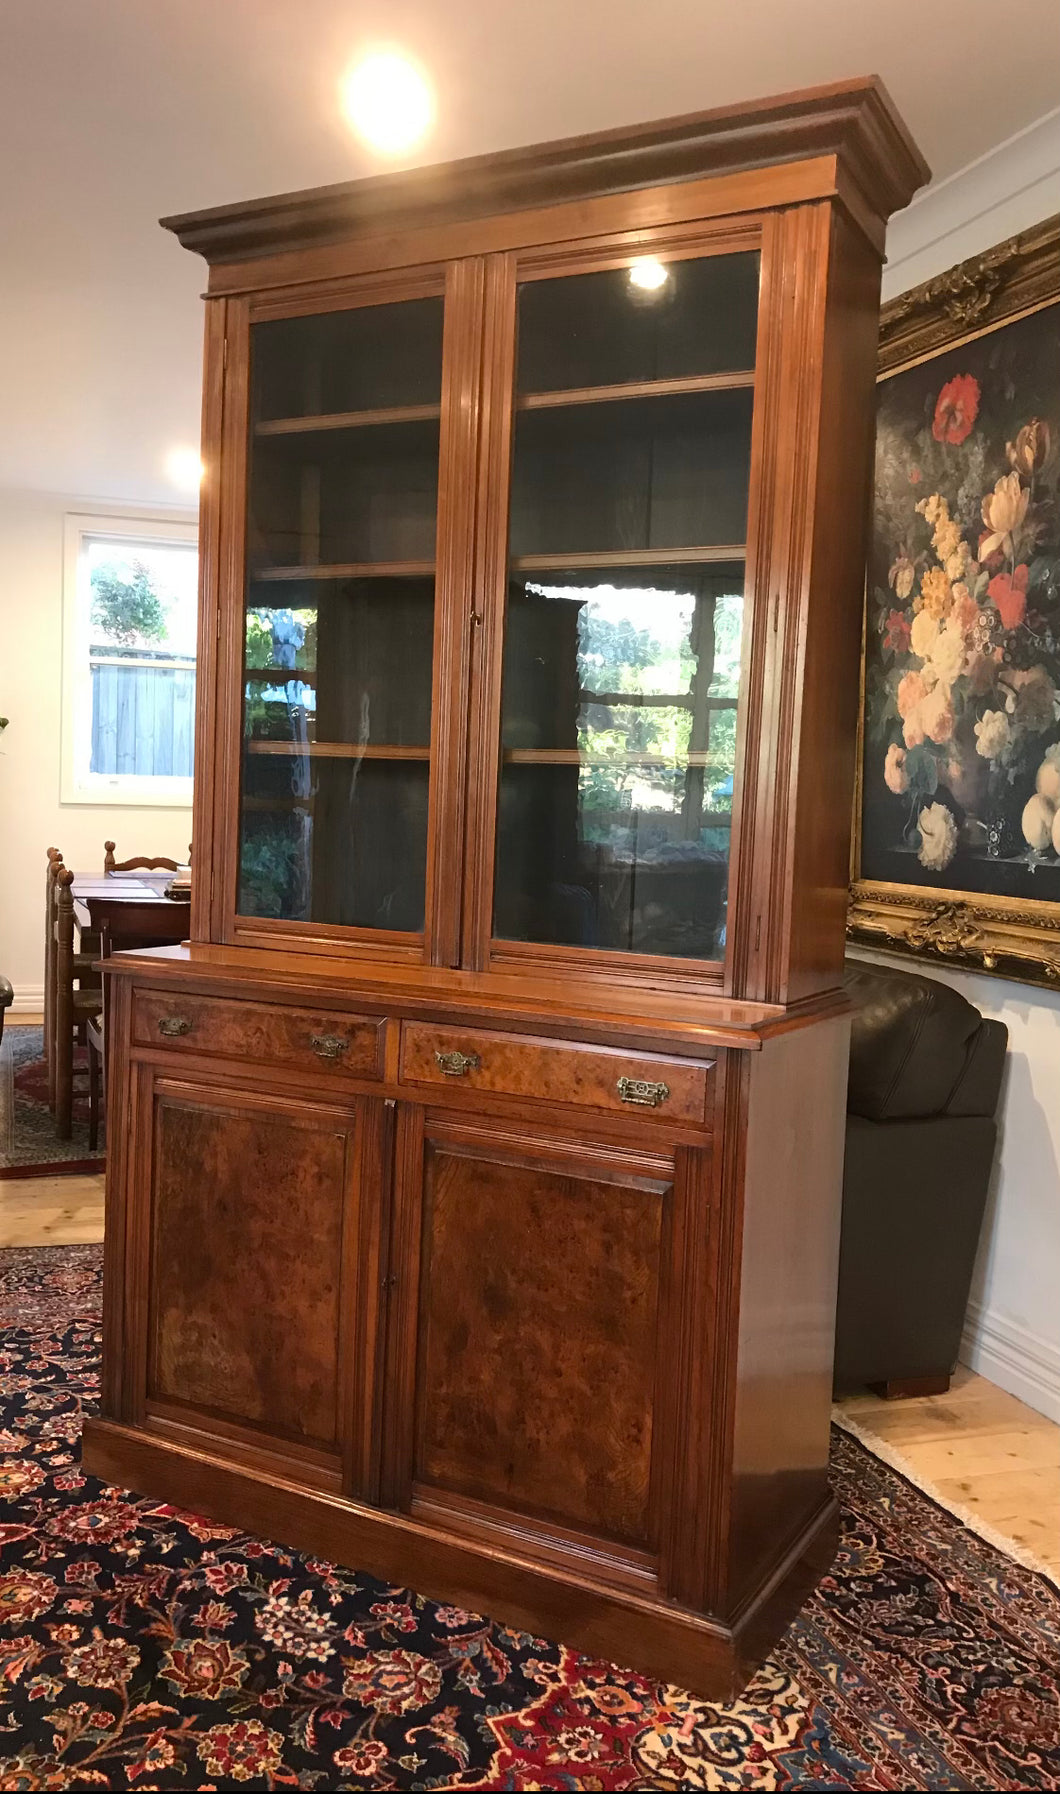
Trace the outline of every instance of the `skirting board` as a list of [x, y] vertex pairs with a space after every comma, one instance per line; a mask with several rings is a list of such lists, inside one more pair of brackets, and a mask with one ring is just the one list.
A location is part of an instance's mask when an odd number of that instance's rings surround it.
[[1060, 1345], [970, 1299], [959, 1354], [961, 1362], [1055, 1422], [1060, 1423]]
[[38, 986], [21, 984], [16, 989], [14, 999], [7, 1012], [11, 1016], [22, 1014], [42, 1015], [44, 1007], [44, 984]]

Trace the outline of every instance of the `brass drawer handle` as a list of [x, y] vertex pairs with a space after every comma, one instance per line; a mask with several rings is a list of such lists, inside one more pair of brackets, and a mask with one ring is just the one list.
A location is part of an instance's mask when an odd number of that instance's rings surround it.
[[480, 1065], [479, 1055], [472, 1053], [466, 1054], [459, 1051], [440, 1052], [436, 1050], [435, 1057], [438, 1066], [444, 1075], [456, 1077], [463, 1076]]
[[641, 1106], [656, 1107], [663, 1103], [669, 1098], [670, 1092], [669, 1086], [664, 1082], [656, 1082], [622, 1077], [617, 1080], [617, 1091], [622, 1102]]
[[158, 1019], [158, 1030], [161, 1035], [168, 1038], [187, 1035], [191, 1031], [192, 1025], [191, 1021], [186, 1018], [178, 1016], [164, 1016]]
[[315, 1054], [320, 1058], [334, 1061], [338, 1059], [348, 1050], [349, 1042], [346, 1038], [334, 1035], [327, 1034], [310, 1036], [310, 1044]]

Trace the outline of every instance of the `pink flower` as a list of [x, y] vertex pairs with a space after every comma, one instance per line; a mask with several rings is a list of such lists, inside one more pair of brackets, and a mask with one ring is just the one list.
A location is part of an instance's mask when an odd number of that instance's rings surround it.
[[979, 409], [980, 391], [978, 383], [972, 375], [966, 374], [956, 376], [944, 385], [937, 400], [931, 432], [935, 440], [957, 446], [964, 442], [974, 426]]
[[997, 610], [1003, 626], [1006, 630], [1015, 628], [1023, 621], [1026, 610], [1026, 591], [1030, 571], [1025, 563], [1020, 563], [1011, 575], [1006, 572], [999, 573], [988, 583], [988, 595]]
[[926, 735], [937, 744], [944, 744], [952, 738], [955, 720], [949, 687], [940, 683], [925, 699], [920, 708], [920, 721]]
[[911, 717], [927, 694], [927, 688], [920, 673], [912, 671], [905, 674], [899, 684], [897, 691], [897, 704], [899, 715], [904, 719]]

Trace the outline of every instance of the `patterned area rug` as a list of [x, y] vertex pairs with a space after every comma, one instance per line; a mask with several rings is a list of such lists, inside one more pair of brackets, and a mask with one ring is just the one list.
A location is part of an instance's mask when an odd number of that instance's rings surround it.
[[77, 1469], [81, 1413], [97, 1395], [99, 1247], [0, 1252], [0, 1419], [3, 1568], [0, 1574], [0, 1789], [120, 1788], [495, 1789], [1054, 1789], [1060, 1786], [1060, 1598], [1047, 1584], [976, 1537], [845, 1435], [835, 1437], [835, 1481], [844, 1512], [841, 1555], [768, 1662], [735, 1703], [720, 1706], [344, 1568], [309, 1558], [83, 1477]]
[[[91, 1155], [88, 1143], [87, 1057], [83, 1048], [75, 1051], [75, 1088], [72, 1138], [59, 1140], [47, 1098], [47, 1069], [43, 1054], [43, 1029], [39, 1026], [13, 1024], [9, 1021], [4, 1030], [1, 1052], [10, 1055], [13, 1074], [9, 1093], [6, 1069], [0, 1059], [0, 1178], [67, 1174], [102, 1170], [105, 1162], [101, 1150]], [[11, 1104], [9, 1133], [7, 1105]]]

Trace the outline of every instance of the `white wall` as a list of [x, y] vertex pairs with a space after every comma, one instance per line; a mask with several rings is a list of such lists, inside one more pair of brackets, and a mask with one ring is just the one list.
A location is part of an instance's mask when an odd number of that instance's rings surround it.
[[[1060, 994], [990, 977], [951, 972], [927, 960], [916, 968], [952, 984], [985, 1014], [1006, 1022], [1010, 1036], [1009, 1062], [1002, 1096], [999, 1153], [990, 1193], [961, 1354], [964, 1362], [1050, 1417], [1060, 1422]], [[884, 296], [891, 297], [1060, 211], [1060, 113], [1058, 109], [961, 173], [931, 189], [893, 221], [889, 234]], [[910, 959], [890, 959], [885, 962], [909, 969]], [[863, 957], [885, 960], [887, 956], [865, 953]]]
[[0, 490], [0, 712], [10, 723], [0, 734], [0, 969], [15, 985], [17, 1010], [40, 1009], [43, 986], [43, 893], [46, 848], [56, 845], [75, 871], [102, 873], [104, 839], [115, 839], [119, 856], [164, 854], [184, 860], [191, 832], [191, 810], [60, 803], [60, 745], [63, 525], [67, 511], [98, 512], [109, 509], [89, 500]]

